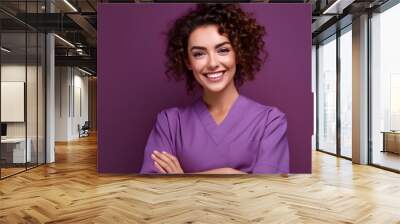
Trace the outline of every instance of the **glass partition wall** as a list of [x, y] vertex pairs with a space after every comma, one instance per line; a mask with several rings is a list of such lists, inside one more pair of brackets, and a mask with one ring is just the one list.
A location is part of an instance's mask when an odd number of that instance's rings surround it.
[[[45, 34], [39, 31], [18, 19], [21, 15], [23, 16], [25, 12], [36, 13], [43, 10], [41, 1], [27, 2], [29, 1], [18, 1], [18, 8], [22, 11], [15, 15], [4, 10], [0, 10], [0, 43], [1, 49], [0, 64], [1, 68], [0, 78], [1, 84], [0, 88], [1, 92], [0, 105], [1, 136], [0, 153], [0, 177], [1, 179], [37, 166], [41, 164], [45, 163], [45, 52]], [[0, 3], [0, 6], [5, 3]]]
[[317, 74], [317, 150], [349, 159], [352, 157], [352, 148], [351, 144], [352, 140], [352, 49], [352, 45], [351, 24], [335, 34], [318, 44], [316, 52]]

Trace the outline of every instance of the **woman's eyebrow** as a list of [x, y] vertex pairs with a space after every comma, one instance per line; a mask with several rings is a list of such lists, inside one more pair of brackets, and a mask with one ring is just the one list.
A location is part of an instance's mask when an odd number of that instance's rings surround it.
[[[191, 51], [195, 49], [205, 50], [207, 49], [206, 47], [196, 46], [192, 46], [190, 50]], [[225, 42], [220, 43], [216, 45], [215, 44], [215, 48], [218, 48], [226, 44], [230, 44], [230, 43], [229, 41], [225, 41]]]
[[194, 50], [194, 49], [207, 50], [205, 49], [207, 48], [198, 46], [194, 46], [192, 47], [191, 47], [190, 51]]
[[230, 44], [230, 42], [228, 41], [224, 41], [226, 42], [223, 42], [219, 44], [216, 45], [215, 48], [218, 48], [226, 44]]

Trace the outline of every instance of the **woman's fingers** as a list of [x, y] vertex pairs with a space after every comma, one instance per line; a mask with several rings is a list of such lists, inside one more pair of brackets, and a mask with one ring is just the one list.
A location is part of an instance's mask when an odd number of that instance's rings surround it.
[[155, 150], [155, 155], [166, 163], [167, 163], [170, 168], [174, 171], [175, 171], [175, 164], [173, 160], [168, 156], [167, 157], [167, 153], [163, 153], [156, 151]]
[[154, 163], [154, 164], [157, 169], [162, 173], [164, 174], [167, 173], [155, 160]]
[[174, 164], [175, 166], [176, 172], [183, 173], [183, 170], [182, 170], [179, 162], [177, 158], [174, 156], [164, 151], [162, 153], [168, 157]]
[[154, 153], [155, 157], [159, 159], [159, 163], [163, 168], [167, 169], [168, 173], [176, 173], [177, 171], [174, 163], [168, 156], [163, 153], [156, 151], [154, 151]]
[[183, 173], [183, 171], [180, 166], [179, 162], [176, 158], [176, 157], [164, 151], [162, 153], [155, 150], [152, 155], [153, 160], [157, 161], [160, 166], [169, 173]]
[[158, 163], [161, 167], [162, 168], [168, 173], [173, 173], [173, 167], [174, 165], [169, 162], [163, 158], [158, 155], [161, 153], [153, 153], [151, 156], [154, 161]]

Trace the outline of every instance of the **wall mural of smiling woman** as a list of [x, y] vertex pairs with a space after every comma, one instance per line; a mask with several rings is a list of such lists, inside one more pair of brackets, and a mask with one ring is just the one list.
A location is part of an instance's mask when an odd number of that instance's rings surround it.
[[193, 105], [182, 107], [176, 107], [164, 110], [158, 114], [157, 121], [151, 133], [145, 151], [144, 162], [140, 173], [186, 173], [219, 174], [272, 173], [289, 173], [289, 149], [286, 130], [287, 126], [285, 115], [275, 107], [265, 106], [239, 94], [236, 85], [241, 85], [245, 79], [254, 79], [254, 73], [259, 70], [261, 62], [260, 55], [263, 51], [264, 44], [263, 37], [265, 32], [263, 27], [256, 23], [255, 19], [244, 13], [238, 5], [230, 4], [200, 4], [192, 11], [178, 19], [168, 34], [167, 57], [168, 55], [167, 72], [179, 80], [183, 76], [186, 81], [188, 91], [192, 91], [196, 84], [202, 88], [202, 96]]
[[[98, 81], [99, 123], [100, 127], [99, 134], [99, 171], [116, 173], [137, 172], [146, 174], [242, 174], [310, 173], [311, 169], [312, 104], [310, 67], [311, 35], [309, 21], [310, 5], [298, 4], [291, 6], [278, 4], [283, 15], [274, 12], [272, 5], [260, 4], [260, 8], [244, 4], [150, 4], [129, 5], [135, 13], [121, 7], [115, 16], [125, 20], [130, 16], [130, 21], [142, 21], [146, 14], [155, 14], [161, 8], [178, 9], [174, 17], [154, 19], [150, 25], [136, 22], [134, 35], [121, 35], [122, 30], [115, 28], [109, 20], [113, 10], [122, 5], [106, 4], [100, 5], [99, 16], [99, 75]], [[287, 24], [282, 26], [284, 38], [267, 39], [279, 28], [268, 25], [260, 12], [268, 12], [271, 18], [285, 18], [285, 10], [291, 14], [296, 24]], [[121, 46], [118, 53], [130, 55], [112, 61], [115, 45]], [[150, 33], [163, 32], [162, 39], [152, 42]], [[283, 58], [292, 59], [291, 66], [282, 66]], [[156, 56], [155, 49], [165, 49], [165, 56]], [[120, 68], [127, 68], [126, 64], [134, 65], [134, 71], [127, 72]], [[166, 82], [161, 78], [162, 74], [179, 82]], [[120, 131], [121, 137], [112, 133], [111, 129]], [[115, 98], [129, 101], [125, 106]], [[111, 47], [108, 40], [118, 37]], [[165, 20], [170, 21], [169, 25], [165, 27]], [[286, 38], [295, 42], [284, 42]], [[132, 41], [129, 37], [134, 37], [137, 41]], [[131, 87], [127, 84], [132, 78]], [[132, 106], [135, 101], [139, 106]], [[128, 122], [130, 129], [123, 122]], [[137, 59], [131, 60], [135, 54]]]

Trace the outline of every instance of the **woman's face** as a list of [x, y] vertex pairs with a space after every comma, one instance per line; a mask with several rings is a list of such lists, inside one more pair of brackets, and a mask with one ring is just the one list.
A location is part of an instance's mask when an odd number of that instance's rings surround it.
[[207, 25], [196, 28], [190, 35], [188, 42], [188, 57], [187, 66], [193, 73], [195, 78], [205, 91], [218, 92], [222, 91], [228, 86], [233, 84], [234, 77], [236, 70], [236, 66], [235, 53], [229, 40], [226, 36], [218, 34], [218, 27], [215, 25]]

